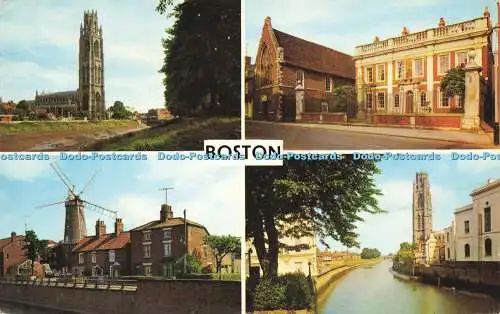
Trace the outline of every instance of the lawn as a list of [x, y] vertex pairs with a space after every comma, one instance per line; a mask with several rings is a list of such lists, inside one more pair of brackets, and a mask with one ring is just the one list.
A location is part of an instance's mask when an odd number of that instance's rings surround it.
[[136, 122], [131, 120], [104, 120], [102, 121], [73, 121], [69, 122], [55, 121], [35, 121], [17, 122], [10, 124], [0, 124], [0, 135], [6, 135], [28, 133], [59, 132], [83, 132], [104, 131], [117, 128], [125, 128], [136, 125]]
[[100, 141], [85, 148], [84, 150], [111, 151], [175, 151], [188, 150], [192, 151], [203, 150], [204, 144], [204, 140], [211, 139], [241, 139], [241, 118], [210, 118], [206, 119], [198, 118], [186, 118], [172, 121], [168, 124], [124, 135], [106, 140]]

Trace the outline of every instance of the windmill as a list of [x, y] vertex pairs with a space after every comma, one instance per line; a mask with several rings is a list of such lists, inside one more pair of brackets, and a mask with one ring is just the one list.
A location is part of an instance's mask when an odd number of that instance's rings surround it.
[[93, 175], [78, 194], [76, 192], [76, 187], [69, 179], [66, 175], [60, 168], [56, 162], [50, 164], [50, 165], [64, 185], [68, 188], [68, 195], [66, 200], [39, 206], [36, 208], [42, 208], [64, 203], [66, 211], [65, 217], [64, 242], [66, 244], [74, 244], [76, 243], [87, 235], [85, 216], [85, 207], [89, 208], [101, 214], [110, 216], [116, 220], [117, 216], [117, 212], [92, 203], [81, 198], [81, 196], [94, 179], [97, 174], [97, 172]]

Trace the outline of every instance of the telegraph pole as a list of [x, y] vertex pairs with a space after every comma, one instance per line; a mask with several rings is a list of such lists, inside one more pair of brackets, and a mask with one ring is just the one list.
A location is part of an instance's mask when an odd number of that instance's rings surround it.
[[174, 188], [169, 187], [166, 187], [158, 189], [161, 191], [165, 191], [165, 204], [168, 204], [168, 192], [169, 190], [173, 190]]

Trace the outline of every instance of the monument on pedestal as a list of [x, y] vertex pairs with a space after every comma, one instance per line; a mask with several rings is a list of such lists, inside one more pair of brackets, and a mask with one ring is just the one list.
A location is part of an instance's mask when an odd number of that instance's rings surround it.
[[480, 73], [483, 69], [475, 61], [476, 52], [471, 50], [468, 54], [468, 62], [464, 69], [465, 73], [465, 89], [464, 110], [464, 114], [462, 120], [462, 129], [469, 130], [479, 130], [480, 124], [479, 108], [481, 99], [481, 90]]

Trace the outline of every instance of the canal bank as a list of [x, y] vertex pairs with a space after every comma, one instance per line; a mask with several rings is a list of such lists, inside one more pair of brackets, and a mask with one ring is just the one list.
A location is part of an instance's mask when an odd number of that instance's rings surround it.
[[392, 266], [392, 261], [383, 261], [373, 268], [359, 267], [334, 280], [318, 300], [317, 312], [323, 314], [362, 314], [366, 313], [375, 314], [400, 313], [411, 314], [418, 314], [451, 313], [455, 314], [484, 313], [491, 313], [500, 311], [500, 303], [492, 298], [485, 296], [475, 296], [456, 293], [447, 289], [441, 289], [436, 286], [429, 285], [414, 281], [407, 281], [395, 278], [389, 270]]

